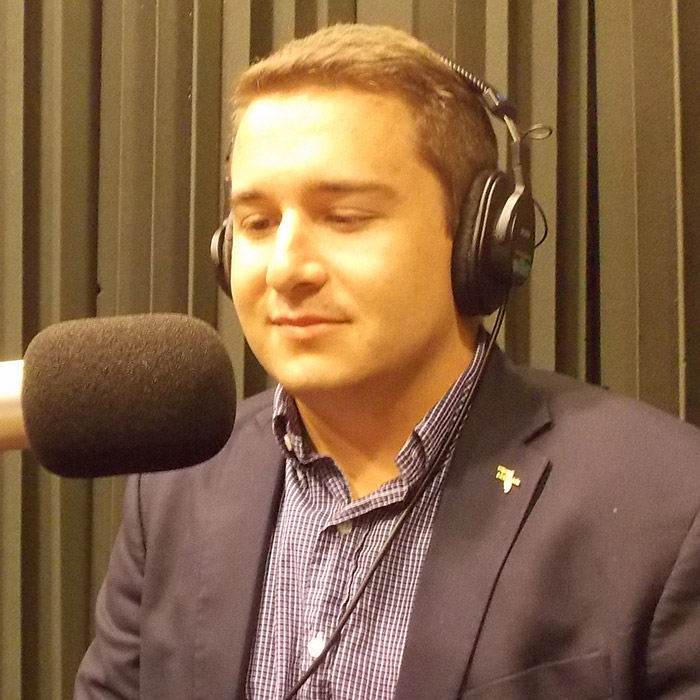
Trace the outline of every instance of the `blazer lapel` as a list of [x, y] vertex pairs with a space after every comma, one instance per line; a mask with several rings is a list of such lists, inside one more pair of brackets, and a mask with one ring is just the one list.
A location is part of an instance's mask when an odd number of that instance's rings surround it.
[[483, 619], [500, 572], [527, 516], [544, 484], [549, 461], [524, 443], [550, 421], [544, 402], [530, 393], [518, 377], [508, 370], [501, 354], [495, 353], [456, 447], [455, 454], [445, 482], [432, 536], [415, 599], [395, 697], [405, 700], [455, 700], [459, 696]]
[[201, 580], [196, 645], [195, 679], [196, 697], [202, 700], [232, 700], [245, 697], [245, 687], [251, 640], [255, 631], [260, 593], [265, 569], [269, 542], [276, 519], [283, 480], [283, 457], [272, 435], [269, 405], [252, 420], [245, 422], [222, 454], [206, 467], [195, 502], [200, 525]]

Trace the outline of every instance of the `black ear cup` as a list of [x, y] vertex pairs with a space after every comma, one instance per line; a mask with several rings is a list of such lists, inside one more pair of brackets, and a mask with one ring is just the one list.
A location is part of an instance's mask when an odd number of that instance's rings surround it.
[[229, 215], [211, 237], [210, 252], [212, 262], [215, 268], [216, 276], [219, 285], [226, 294], [231, 298], [231, 273], [232, 239], [231, 220]]
[[528, 278], [534, 254], [534, 204], [527, 188], [520, 184], [515, 184], [513, 178], [498, 170], [478, 172], [463, 206], [453, 245], [452, 268], [453, 293], [458, 311], [465, 316], [488, 315], [504, 303], [511, 287], [521, 284]]

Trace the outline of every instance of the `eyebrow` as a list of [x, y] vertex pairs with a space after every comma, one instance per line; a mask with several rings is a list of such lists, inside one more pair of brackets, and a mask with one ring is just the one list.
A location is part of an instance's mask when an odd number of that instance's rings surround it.
[[[369, 180], [323, 180], [310, 183], [309, 187], [314, 193], [323, 194], [352, 194], [377, 193], [393, 200], [397, 195], [396, 190], [390, 185], [379, 181]], [[259, 201], [267, 197], [261, 189], [252, 188], [247, 190], [233, 191], [231, 195], [231, 206], [255, 201]]]

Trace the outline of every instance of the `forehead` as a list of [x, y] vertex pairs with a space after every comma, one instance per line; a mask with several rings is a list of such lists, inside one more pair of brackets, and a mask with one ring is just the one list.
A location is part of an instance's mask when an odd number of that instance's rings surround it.
[[387, 165], [398, 159], [417, 156], [414, 119], [410, 110], [403, 100], [392, 95], [378, 95], [350, 88], [327, 89], [307, 88], [286, 92], [266, 94], [253, 100], [241, 114], [231, 156], [233, 177], [245, 168], [267, 165], [283, 168], [288, 161], [309, 161], [318, 158], [333, 162], [338, 157], [347, 163], [363, 160], [368, 166]]
[[339, 101], [349, 104], [361, 105], [366, 104], [380, 109], [390, 104], [399, 106], [409, 120], [413, 117], [414, 107], [407, 95], [397, 90], [393, 91], [388, 88], [378, 87], [374, 90], [366, 89], [359, 85], [341, 82], [331, 85], [300, 81], [292, 84], [266, 88], [258, 94], [249, 96], [235, 111], [233, 117], [233, 128], [234, 140], [240, 128], [241, 123], [251, 111], [255, 112], [260, 106], [269, 103], [278, 104], [295, 102], [320, 103]]

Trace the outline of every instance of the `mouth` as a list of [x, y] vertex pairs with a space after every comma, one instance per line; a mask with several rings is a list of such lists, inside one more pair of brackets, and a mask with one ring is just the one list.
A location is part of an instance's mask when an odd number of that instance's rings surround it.
[[278, 332], [287, 337], [298, 340], [308, 340], [322, 335], [329, 332], [336, 327], [344, 322], [338, 318], [320, 315], [306, 314], [307, 315], [281, 316], [275, 316], [270, 319], [270, 323]]
[[299, 316], [280, 316], [272, 317], [271, 320], [272, 325], [279, 326], [301, 327], [305, 327], [322, 324], [327, 324], [338, 323], [339, 321], [333, 318], [319, 315], [303, 315]]

